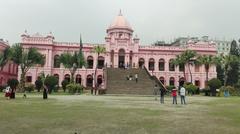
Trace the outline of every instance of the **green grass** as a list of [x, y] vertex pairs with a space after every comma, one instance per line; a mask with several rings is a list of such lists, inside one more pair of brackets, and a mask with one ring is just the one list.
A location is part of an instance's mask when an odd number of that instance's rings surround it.
[[152, 97], [134, 96], [101, 96], [79, 95], [50, 95], [48, 100], [43, 100], [41, 95], [37, 94], [38, 95], [28, 94], [28, 99], [23, 99], [21, 94], [14, 100], [7, 100], [1, 96], [0, 101], [0, 134], [74, 134], [75, 132], [81, 134], [89, 133], [98, 134], [106, 134], [110, 133], [115, 134], [125, 134], [129, 133], [134, 134], [153, 134], [157, 133], [184, 134], [235, 134], [240, 132], [240, 104], [239, 106], [240, 98], [236, 97], [226, 98], [216, 98], [197, 96], [187, 98], [188, 104], [186, 105], [172, 105], [170, 96], [166, 98], [166, 104], [162, 105]]

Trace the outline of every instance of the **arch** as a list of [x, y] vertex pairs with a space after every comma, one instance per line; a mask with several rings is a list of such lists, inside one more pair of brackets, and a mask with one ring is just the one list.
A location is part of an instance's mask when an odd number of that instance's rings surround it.
[[87, 68], [89, 69], [93, 69], [93, 65], [94, 61], [93, 56], [88, 56], [87, 59]]
[[32, 76], [31, 72], [27, 72], [26, 77], [25, 76], [26, 83], [31, 83], [32, 81]]
[[175, 78], [174, 77], [170, 77], [169, 81], [169, 85], [170, 85], [174, 86], [175, 84]]
[[132, 62], [133, 55], [133, 51], [130, 51], [129, 56], [129, 67], [131, 68], [133, 65], [133, 60]]
[[161, 58], [160, 60], [159, 58], [159, 71], [164, 71], [165, 69], [165, 60]]
[[155, 65], [155, 60], [152, 58], [150, 58], [149, 61], [148, 69], [151, 71], [154, 71]]
[[143, 68], [145, 63], [145, 62], [144, 58], [140, 58], [138, 62], [139, 66], [139, 68]]
[[89, 74], [88, 76], [87, 74], [86, 86], [89, 87], [93, 87], [93, 76]]
[[200, 83], [201, 85], [200, 81], [201, 80], [195, 80], [195, 86], [200, 87]]
[[70, 75], [69, 74], [65, 74], [64, 79], [68, 81], [69, 83], [70, 81]]
[[59, 55], [55, 55], [54, 58], [54, 68], [60, 68], [60, 56]]
[[185, 78], [184, 77], [180, 77], [182, 78], [179, 78], [179, 86], [183, 86], [185, 82]]
[[104, 63], [105, 59], [103, 56], [99, 56], [98, 59], [98, 68], [101, 69], [104, 67]]
[[124, 68], [125, 66], [125, 50], [123, 49], [119, 49], [119, 54], [118, 52], [119, 57], [118, 55], [119, 59], [119, 65], [118, 63], [119, 67], [120, 68]]
[[75, 80], [76, 83], [81, 85], [81, 75], [79, 74], [77, 74]]
[[98, 87], [102, 84], [103, 80], [103, 79], [102, 75], [98, 75], [97, 78], [97, 87]]
[[160, 77], [159, 79], [162, 84], [165, 85], [165, 81], [164, 77]]
[[173, 63], [173, 59], [170, 59], [169, 62], [169, 71], [175, 71], [175, 65]]
[[31, 83], [32, 81], [32, 76], [31, 75], [27, 75], [26, 78], [26, 83]]
[[110, 67], [112, 68], [114, 65], [114, 50], [111, 50], [111, 58]]

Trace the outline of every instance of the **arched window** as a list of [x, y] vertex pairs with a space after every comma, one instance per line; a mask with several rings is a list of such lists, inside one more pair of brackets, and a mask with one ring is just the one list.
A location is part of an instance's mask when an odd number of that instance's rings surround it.
[[169, 81], [169, 85], [175, 86], [173, 85], [175, 85], [175, 81], [174, 77], [170, 77]]
[[139, 68], [143, 68], [144, 66], [145, 60], [142, 58], [140, 58], [138, 64], [139, 64]]
[[200, 87], [200, 80], [195, 80], [195, 86]]
[[179, 86], [183, 86], [185, 82], [185, 78], [183, 77], [182, 76], [179, 80]]
[[165, 81], [164, 77], [160, 77], [159, 79], [162, 84], [165, 85]]
[[76, 80], [75, 81], [76, 83], [81, 85], [81, 75], [79, 74], [76, 75]]
[[99, 75], [97, 78], [97, 87], [98, 87], [102, 84], [103, 80], [102, 79], [102, 75]]
[[159, 62], [159, 71], [164, 71], [165, 69], [165, 63], [164, 59], [160, 59]]
[[98, 59], [98, 68], [101, 69], [104, 67], [104, 57], [103, 56], [99, 56]]
[[93, 76], [92, 75], [88, 75], [87, 78], [86, 82], [88, 83], [86, 83], [87, 87], [93, 87]]
[[31, 83], [32, 81], [32, 76], [26, 76], [26, 83]]
[[60, 56], [59, 55], [55, 55], [54, 58], [54, 68], [60, 68]]
[[92, 69], [93, 69], [93, 63], [94, 61], [92, 56], [88, 56], [87, 59], [87, 68]]
[[152, 57], [149, 61], [149, 69], [150, 71], [154, 71], [154, 66], [155, 68], [154, 64], [155, 66], [155, 62], [153, 58]]
[[70, 81], [70, 75], [68, 74], [67, 73], [64, 77], [64, 79], [68, 81], [69, 83]]
[[175, 65], [173, 63], [173, 59], [170, 59], [169, 62], [169, 71], [175, 71]]

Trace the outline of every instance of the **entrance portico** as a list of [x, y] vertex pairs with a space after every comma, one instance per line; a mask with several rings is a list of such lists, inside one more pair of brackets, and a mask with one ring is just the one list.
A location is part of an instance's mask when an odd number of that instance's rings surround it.
[[124, 68], [125, 66], [125, 50], [124, 49], [120, 49], [119, 51], [118, 60], [118, 67], [120, 68]]

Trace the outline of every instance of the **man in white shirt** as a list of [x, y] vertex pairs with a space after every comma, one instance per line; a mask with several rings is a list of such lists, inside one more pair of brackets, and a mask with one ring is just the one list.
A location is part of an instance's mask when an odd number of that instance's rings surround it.
[[181, 104], [186, 104], [185, 100], [186, 90], [184, 87], [181, 87], [180, 90]]

